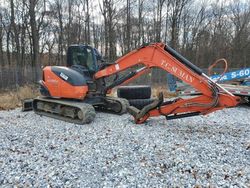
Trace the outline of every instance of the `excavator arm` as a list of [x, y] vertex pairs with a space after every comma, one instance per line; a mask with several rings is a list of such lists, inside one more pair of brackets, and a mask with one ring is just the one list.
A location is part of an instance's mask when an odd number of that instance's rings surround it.
[[179, 98], [175, 100], [164, 102], [162, 94], [160, 94], [159, 98], [149, 105], [140, 110], [133, 107], [128, 108], [129, 113], [134, 116], [136, 123], [143, 123], [150, 117], [164, 115], [168, 119], [180, 118], [185, 117], [203, 114], [207, 114], [223, 108], [236, 106], [239, 102], [240, 98], [236, 97], [213, 81], [197, 67], [190, 62], [170, 47], [162, 43], [154, 43], [137, 49], [120, 58], [113, 64], [97, 72], [93, 77], [96, 79], [104, 78], [120, 72], [132, 67], [140, 65], [143, 67], [133, 71], [132, 71], [123, 77], [119, 79], [106, 88], [107, 91], [118, 85], [126, 83], [146, 72], [153, 67], [158, 67], [174, 75], [201, 92], [203, 94], [194, 98], [184, 99]]

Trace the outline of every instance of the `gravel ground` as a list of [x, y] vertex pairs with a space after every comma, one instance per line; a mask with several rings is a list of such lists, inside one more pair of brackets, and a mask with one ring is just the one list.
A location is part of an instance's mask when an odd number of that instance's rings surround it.
[[202, 117], [195, 117], [166, 121], [163, 117], [153, 118], [143, 125], [135, 125], [129, 115], [118, 116], [102, 113], [98, 113], [94, 122], [88, 125], [76, 125], [36, 115], [32, 112], [20, 112], [20, 109], [0, 112], [0, 187], [10, 187], [14, 186], [21, 187], [97, 187], [207, 187], [250, 187], [250, 107], [239, 107], [221, 111]]

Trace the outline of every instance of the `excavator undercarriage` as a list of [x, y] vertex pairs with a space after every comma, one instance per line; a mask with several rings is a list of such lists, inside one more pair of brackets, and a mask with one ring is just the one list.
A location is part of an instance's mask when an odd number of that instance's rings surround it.
[[99, 98], [99, 102], [91, 103], [87, 103], [90, 101], [78, 101], [55, 99], [44, 97], [38, 97], [33, 100], [33, 109], [36, 114], [42, 115], [69, 122], [79, 124], [84, 124], [89, 123], [93, 121], [96, 115], [95, 110], [99, 111], [112, 113], [119, 114], [123, 114], [127, 112], [127, 108], [129, 105], [127, 100], [121, 98], [111, 97], [106, 97], [101, 100]]

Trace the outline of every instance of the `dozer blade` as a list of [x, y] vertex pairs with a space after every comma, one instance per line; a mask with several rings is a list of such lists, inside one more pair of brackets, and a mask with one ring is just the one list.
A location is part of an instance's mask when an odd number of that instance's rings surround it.
[[68, 122], [72, 123], [81, 124], [86, 124], [92, 122], [94, 119], [96, 114], [93, 106], [89, 104], [82, 102], [65, 100], [59, 99], [61, 100], [47, 98], [43, 97], [38, 97], [33, 100], [33, 109], [36, 114], [42, 115], [50, 117]]
[[24, 112], [25, 111], [29, 111], [33, 110], [33, 99], [26, 99], [22, 100], [22, 111]]

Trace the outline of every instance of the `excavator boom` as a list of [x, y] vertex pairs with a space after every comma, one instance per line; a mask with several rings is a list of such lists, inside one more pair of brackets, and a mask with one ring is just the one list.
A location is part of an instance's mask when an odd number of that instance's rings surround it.
[[104, 69], [97, 72], [93, 77], [97, 80], [112, 75], [138, 65], [142, 65], [142, 68], [133, 71], [126, 75], [123, 79], [119, 79], [119, 80], [106, 88], [108, 89], [132, 80], [148, 70], [155, 67], [160, 68], [172, 74], [201, 92], [201, 96], [196, 97], [189, 99], [181, 99], [181, 98], [171, 101], [164, 102], [162, 94], [154, 103], [144, 107], [141, 111], [133, 107], [129, 107], [128, 112], [134, 116], [136, 123], [142, 123], [150, 117], [162, 115], [166, 116], [167, 119], [172, 119], [210, 113], [214, 111], [229, 107], [235, 106], [239, 103], [240, 99], [229, 92], [214, 82], [205, 74], [201, 70], [186, 59], [173, 49], [162, 43], [155, 43], [140, 48], [131, 52], [117, 60], [114, 64], [109, 66]]

